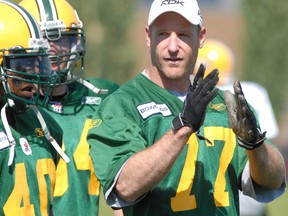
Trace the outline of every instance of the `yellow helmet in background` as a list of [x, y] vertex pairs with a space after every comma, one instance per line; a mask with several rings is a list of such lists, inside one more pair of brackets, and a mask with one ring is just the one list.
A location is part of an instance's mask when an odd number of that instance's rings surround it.
[[196, 71], [201, 63], [205, 65], [206, 67], [206, 72], [205, 76], [214, 69], [217, 68], [219, 71], [219, 80], [218, 85], [222, 85], [231, 82], [234, 77], [235, 63], [235, 58], [234, 54], [230, 48], [224, 43], [218, 40], [214, 39], [206, 39], [206, 40], [203, 47], [199, 50], [198, 57], [196, 65]]
[[[1, 74], [0, 79], [4, 88], [4, 90], [8, 98], [13, 100], [25, 102], [27, 104], [36, 104], [45, 105], [53, 91], [54, 85], [57, 79], [57, 74], [52, 71], [48, 51], [50, 47], [47, 40], [43, 38], [42, 33], [36, 21], [24, 8], [13, 2], [0, 0], [0, 70]], [[38, 90], [31, 99], [18, 96], [12, 92], [8, 80], [9, 79], [13, 80], [14, 85], [19, 85], [24, 82], [36, 84], [38, 86]], [[38, 99], [42, 97], [43, 100]]]
[[[51, 52], [50, 59], [52, 64], [58, 64], [57, 71], [60, 78], [60, 83], [66, 83], [78, 78], [80, 76], [82, 76], [84, 64], [85, 48], [85, 34], [83, 29], [83, 25], [77, 14], [76, 10], [65, 0], [22, 0], [19, 4], [32, 14], [39, 24], [44, 37], [48, 39], [49, 42], [57, 43], [60, 44], [63, 38], [69, 38], [70, 44], [70, 49], [69, 53], [59, 54]], [[61, 64], [66, 64], [65, 68], [61, 68]]]

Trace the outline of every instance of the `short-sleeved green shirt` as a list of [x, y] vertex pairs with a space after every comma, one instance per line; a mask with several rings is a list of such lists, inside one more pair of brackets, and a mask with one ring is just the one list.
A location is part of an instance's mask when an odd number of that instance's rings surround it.
[[[169, 174], [138, 203], [122, 208], [126, 215], [148, 216], [171, 215], [239, 215], [238, 190], [241, 183], [241, 175], [247, 161], [247, 157], [244, 149], [238, 146], [236, 137], [230, 126], [228, 115], [224, 100], [223, 92], [219, 91], [217, 95], [207, 107], [205, 119], [198, 134], [207, 139], [200, 139], [194, 133], [190, 138], [185, 148], [176, 161]], [[90, 152], [96, 173], [104, 189], [105, 194], [110, 187], [116, 175], [127, 159], [137, 152], [150, 146], [171, 129], [172, 119], [182, 111], [183, 102], [174, 95], [154, 83], [140, 73], [132, 80], [122, 86], [112, 95], [103, 102], [93, 117], [92, 125], [87, 138], [91, 147]]]

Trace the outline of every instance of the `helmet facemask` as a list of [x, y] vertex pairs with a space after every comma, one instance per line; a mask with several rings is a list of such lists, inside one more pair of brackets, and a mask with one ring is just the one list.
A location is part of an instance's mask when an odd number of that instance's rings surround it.
[[[52, 70], [55, 70], [59, 76], [58, 85], [69, 83], [80, 79], [77, 79], [83, 77], [83, 73], [85, 49], [85, 36], [83, 28], [83, 24], [79, 18], [76, 10], [65, 0], [56, 0], [52, 1], [38, 0], [37, 1], [31, 0], [22, 0], [19, 4], [21, 5], [34, 16], [39, 25], [43, 35], [49, 42], [51, 48], [50, 53], [50, 58], [52, 65]], [[67, 40], [70, 44], [66, 47]], [[60, 51], [61, 45], [63, 49]]]
[[48, 40], [51, 48], [50, 53], [50, 58], [53, 70], [57, 72], [59, 77], [58, 84], [64, 84], [72, 82], [79, 78], [83, 76], [83, 72], [85, 51], [85, 35], [82, 28], [67, 28], [63, 29], [59, 28], [52, 29], [45, 29], [43, 33], [44, 33], [44, 37]]
[[23, 102], [27, 104], [43, 105], [45, 106], [49, 101], [50, 96], [52, 95], [54, 90], [55, 84], [57, 80], [57, 74], [51, 70], [50, 63], [49, 55], [45, 49], [40, 48], [36, 50], [29, 48], [23, 48], [19, 46], [8, 49], [1, 50], [1, 54], [3, 58], [1, 70], [1, 79], [8, 99], [11, 99], [15, 102]]

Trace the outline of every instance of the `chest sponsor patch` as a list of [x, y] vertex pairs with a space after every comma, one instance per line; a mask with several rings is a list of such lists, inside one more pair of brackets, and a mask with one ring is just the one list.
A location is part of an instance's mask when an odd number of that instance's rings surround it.
[[82, 104], [95, 105], [99, 105], [101, 103], [102, 99], [101, 97], [100, 97], [84, 96], [81, 101]]
[[0, 150], [2, 150], [9, 147], [10, 146], [9, 143], [7, 135], [2, 131], [0, 133]]
[[157, 104], [154, 102], [149, 102], [151, 103], [144, 104], [137, 106], [137, 109], [140, 114], [141, 115], [143, 119], [145, 119], [150, 116], [155, 114], [160, 113], [164, 116], [168, 116], [172, 115], [171, 111], [170, 110], [166, 104]]
[[19, 139], [20, 144], [23, 152], [24, 152], [25, 155], [32, 155], [32, 150], [28, 142], [25, 138], [23, 138], [23, 137]]

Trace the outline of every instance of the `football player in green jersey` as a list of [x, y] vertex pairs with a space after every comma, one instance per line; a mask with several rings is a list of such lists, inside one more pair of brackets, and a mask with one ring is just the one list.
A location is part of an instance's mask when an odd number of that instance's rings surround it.
[[118, 84], [99, 78], [92, 78], [82, 79], [81, 76], [83, 72], [85, 48], [85, 36], [82, 23], [73, 7], [66, 0], [23, 0], [19, 4], [25, 8], [33, 15], [40, 25], [44, 38], [48, 39], [50, 46], [50, 58], [53, 70], [57, 71], [60, 77], [52, 99], [47, 109], [48, 111], [59, 123], [64, 132], [64, 139], [65, 151], [71, 160], [68, 165], [61, 159], [57, 167], [55, 193], [54, 191], [53, 211], [54, 215], [68, 216], [79, 215], [97, 215], [99, 208], [99, 202], [100, 184], [94, 172], [91, 159], [89, 155], [89, 146], [86, 140], [88, 130], [91, 126], [92, 116], [101, 101], [109, 94], [118, 88]]
[[205, 67], [201, 65], [192, 82], [190, 78], [195, 66], [198, 50], [204, 45], [206, 29], [202, 25], [202, 17], [196, 0], [171, 1], [167, 0], [154, 0], [150, 10], [146, 32], [146, 39], [150, 52], [151, 61], [145, 70], [120, 88], [102, 103], [93, 116], [92, 125], [87, 137], [94, 168], [103, 188], [107, 203], [112, 206], [122, 208], [125, 216], [194, 215], [239, 215], [238, 189], [261, 202], [268, 202], [283, 194], [286, 186], [284, 161], [282, 156], [261, 131], [251, 107], [247, 104], [239, 82], [235, 82], [234, 88], [235, 96], [228, 92], [224, 92], [215, 88], [218, 81], [218, 70], [216, 69], [204, 77]]
[[[53, 93], [53, 85], [58, 79], [56, 73], [51, 70], [48, 50], [49, 46], [48, 41], [44, 39], [36, 21], [27, 11], [17, 4], [7, 1], [0, 0], [0, 67], [1, 75], [0, 80], [1, 88], [1, 101], [5, 102], [1, 108], [0, 137], [0, 215], [52, 215], [51, 209], [53, 193], [56, 179], [56, 165], [59, 160], [58, 152], [66, 162], [70, 162], [68, 156], [63, 152], [61, 148], [63, 133], [61, 128], [51, 116], [44, 110], [37, 106], [48, 102], [50, 94]], [[38, 100], [41, 95], [44, 100]]]

